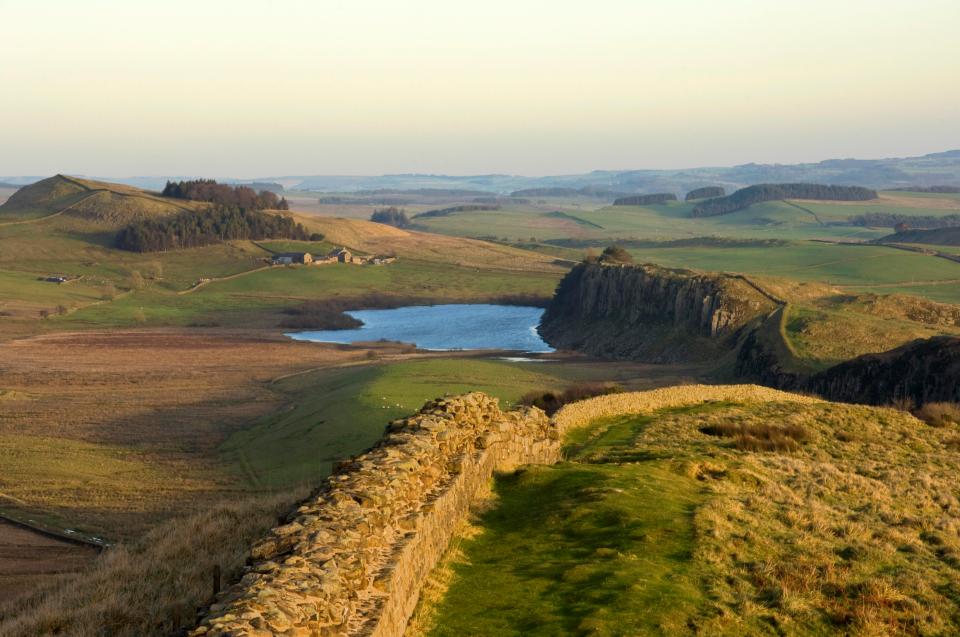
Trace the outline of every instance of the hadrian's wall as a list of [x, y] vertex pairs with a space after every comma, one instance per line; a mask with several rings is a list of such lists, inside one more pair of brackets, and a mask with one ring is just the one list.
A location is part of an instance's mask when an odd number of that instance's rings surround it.
[[456, 527], [467, 514], [473, 497], [487, 488], [495, 471], [509, 470], [521, 464], [557, 462], [560, 452], [559, 434], [551, 421], [537, 408], [502, 413], [495, 399], [477, 393], [429, 402], [416, 416], [392, 422], [381, 442], [369, 452], [347, 463], [342, 463], [317, 495], [302, 505], [289, 523], [276, 528], [252, 549], [249, 572], [216, 603], [193, 636], [401, 636], [417, 602], [421, 583], [443, 554]]
[[455, 529], [466, 516], [475, 497], [487, 489], [494, 472], [509, 470], [521, 464], [550, 464], [560, 460], [560, 440], [564, 432], [603, 417], [648, 412], [663, 408], [716, 400], [817, 402], [813, 399], [753, 385], [720, 386], [695, 385], [600, 397], [565, 406], [551, 421], [537, 408], [502, 413], [495, 400], [479, 393], [434, 401], [413, 417], [392, 422], [382, 440], [372, 451], [339, 466], [324, 488], [299, 508], [292, 520], [252, 547], [250, 568], [239, 583], [226, 592], [191, 636], [310, 637], [358, 636], [401, 637], [417, 603], [422, 582], [444, 554]]

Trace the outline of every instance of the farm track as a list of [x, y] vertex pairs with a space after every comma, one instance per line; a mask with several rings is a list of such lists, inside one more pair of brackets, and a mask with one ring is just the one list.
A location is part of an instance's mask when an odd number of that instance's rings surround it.
[[819, 217], [816, 212], [810, 209], [790, 201], [781, 200], [786, 204], [812, 215], [819, 225], [823, 226], [826, 225]]
[[96, 195], [97, 194], [103, 191], [90, 191], [90, 193], [79, 200], [54, 213], [39, 218], [0, 223], [0, 227], [4, 227], [18, 225], [34, 224], [49, 220], [60, 216], [71, 209]]
[[270, 265], [245, 271], [224, 277], [212, 278], [202, 281], [187, 289], [176, 292], [177, 295], [180, 296], [192, 293], [209, 284], [231, 280], [252, 274], [258, 272], [271, 269], [276, 266]]

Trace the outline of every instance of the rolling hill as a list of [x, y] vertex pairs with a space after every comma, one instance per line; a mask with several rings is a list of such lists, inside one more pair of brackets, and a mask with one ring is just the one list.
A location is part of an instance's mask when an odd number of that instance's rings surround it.
[[183, 211], [198, 210], [203, 204], [160, 197], [156, 194], [130, 186], [79, 179], [59, 174], [22, 188], [12, 195], [0, 208], [0, 223], [31, 221], [53, 216], [65, 215], [93, 222], [101, 229], [119, 227], [140, 219], [157, 216], [169, 216]]

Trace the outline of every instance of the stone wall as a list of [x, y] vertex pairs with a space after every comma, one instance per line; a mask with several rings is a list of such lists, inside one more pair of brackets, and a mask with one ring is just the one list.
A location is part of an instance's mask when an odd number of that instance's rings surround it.
[[382, 441], [369, 452], [339, 465], [322, 490], [301, 505], [288, 523], [278, 527], [252, 548], [250, 566], [240, 582], [220, 596], [193, 636], [401, 636], [417, 602], [421, 584], [443, 554], [457, 525], [463, 520], [477, 494], [486, 490], [495, 471], [509, 470], [521, 464], [556, 462], [560, 456], [560, 436], [555, 424], [536, 408], [502, 413], [496, 400], [479, 393], [429, 402], [416, 416], [391, 422]]

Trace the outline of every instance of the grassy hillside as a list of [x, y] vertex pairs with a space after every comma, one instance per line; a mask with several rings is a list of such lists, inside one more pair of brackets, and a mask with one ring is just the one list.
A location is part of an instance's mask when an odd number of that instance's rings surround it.
[[129, 186], [79, 179], [62, 175], [56, 175], [20, 189], [9, 198], [0, 208], [0, 223], [39, 219], [44, 217], [61, 214], [81, 218], [108, 227], [118, 227], [145, 217], [166, 216], [189, 210], [197, 210], [202, 205], [192, 202], [173, 200]]
[[[182, 325], [194, 322], [237, 324], [252, 320], [256, 324], [275, 326], [277, 308], [332, 294], [383, 292], [398, 295], [459, 299], [488, 298], [494, 294], [526, 293], [549, 294], [565, 267], [550, 256], [479, 241], [411, 232], [359, 220], [299, 218], [313, 230], [328, 235], [327, 241], [297, 243], [236, 241], [201, 248], [141, 254], [114, 249], [115, 230], [131, 220], [148, 215], [173, 214], [202, 204], [162, 198], [134, 188], [57, 176], [22, 189], [0, 209], [0, 290], [0, 310], [9, 319], [34, 320], [42, 310], [73, 326], [136, 325], [145, 314], [153, 325]], [[396, 254], [401, 261], [381, 270], [348, 266], [262, 270], [273, 252], [293, 248], [324, 255], [336, 244], [364, 254]], [[69, 283], [59, 285], [41, 280], [53, 276], [68, 276]], [[211, 283], [186, 295], [200, 280]]]
[[[602, 240], [636, 238], [665, 240], [701, 236], [715, 236], [737, 238], [776, 238], [798, 240], [815, 238], [850, 239], [869, 239], [889, 234], [890, 229], [849, 225], [852, 218], [869, 213], [893, 213], [923, 216], [943, 216], [960, 212], [960, 199], [949, 195], [919, 197], [913, 193], [884, 192], [876, 200], [860, 202], [833, 202], [794, 200], [766, 202], [720, 218], [695, 219], [691, 217], [694, 203], [678, 202], [648, 206], [609, 206], [585, 205], [583, 201], [555, 199], [549, 205], [523, 206], [506, 205], [502, 210], [463, 212], [443, 217], [417, 219], [418, 223], [433, 231], [464, 236], [491, 236], [516, 241], [534, 237], [542, 241], [572, 237]], [[557, 210], [567, 215], [556, 215]]]
[[432, 397], [474, 391], [484, 391], [510, 405], [529, 390], [564, 387], [569, 381], [541, 371], [537, 364], [519, 365], [496, 361], [460, 358], [423, 360], [321, 371], [284, 380], [275, 387], [291, 397], [291, 409], [273, 414], [230, 437], [222, 447], [222, 452], [240, 475], [254, 487], [282, 487], [310, 482], [329, 472], [332, 463], [373, 445], [381, 436], [386, 422], [414, 412]]
[[956, 567], [960, 544], [952, 530], [959, 523], [954, 478], [960, 466], [960, 436], [954, 427], [932, 428], [901, 412], [825, 403], [801, 405], [792, 403], [743, 404], [721, 402], [599, 421], [569, 437], [569, 460], [556, 466], [523, 469], [496, 482], [496, 499], [463, 535], [436, 578], [429, 601], [419, 614], [420, 634], [439, 635], [693, 635], [952, 634], [960, 630]]
[[942, 228], [922, 230], [911, 230], [901, 233], [890, 235], [884, 238], [884, 240], [900, 243], [913, 244], [920, 244], [934, 246], [960, 246], [960, 228], [955, 227], [951, 228]]

